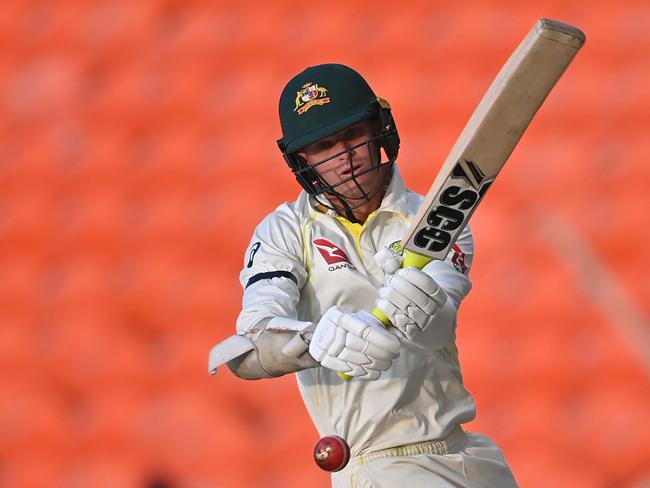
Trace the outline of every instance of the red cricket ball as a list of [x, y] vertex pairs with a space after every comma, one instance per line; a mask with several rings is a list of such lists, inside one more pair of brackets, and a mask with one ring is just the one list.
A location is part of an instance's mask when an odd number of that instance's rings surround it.
[[348, 463], [350, 456], [350, 450], [345, 440], [337, 436], [327, 436], [320, 439], [316, 444], [314, 448], [314, 459], [318, 466], [322, 469], [330, 472], [342, 470]]

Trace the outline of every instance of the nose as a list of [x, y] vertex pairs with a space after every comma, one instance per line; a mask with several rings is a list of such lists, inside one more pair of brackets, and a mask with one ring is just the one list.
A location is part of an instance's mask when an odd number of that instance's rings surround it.
[[341, 154], [338, 158], [347, 159], [355, 155], [357, 149], [353, 148], [354, 145], [349, 141], [339, 141], [336, 146], [337, 152], [346, 151]]

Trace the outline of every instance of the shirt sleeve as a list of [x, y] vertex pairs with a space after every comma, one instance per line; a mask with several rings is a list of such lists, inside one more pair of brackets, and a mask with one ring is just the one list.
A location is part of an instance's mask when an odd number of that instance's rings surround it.
[[264, 219], [256, 228], [244, 258], [244, 266], [240, 274], [240, 283], [244, 289], [242, 303], [242, 309], [237, 320], [237, 333], [242, 334], [263, 329], [269, 320], [275, 317], [285, 317], [297, 320], [296, 307], [300, 298], [300, 291], [308, 278], [304, 263], [304, 256], [300, 224], [299, 219], [288, 204], [284, 204]]

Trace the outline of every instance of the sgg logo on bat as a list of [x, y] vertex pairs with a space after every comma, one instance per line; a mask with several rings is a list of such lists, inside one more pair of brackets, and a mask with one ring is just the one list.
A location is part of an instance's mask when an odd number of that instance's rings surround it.
[[426, 225], [418, 230], [414, 235], [413, 242], [416, 246], [422, 249], [437, 253], [436, 257], [444, 259], [457, 234], [461, 231], [492, 182], [493, 178], [487, 179], [478, 166], [472, 161], [465, 160], [466, 165], [474, 181], [469, 176], [461, 163], [457, 163], [441, 189], [427, 214]]

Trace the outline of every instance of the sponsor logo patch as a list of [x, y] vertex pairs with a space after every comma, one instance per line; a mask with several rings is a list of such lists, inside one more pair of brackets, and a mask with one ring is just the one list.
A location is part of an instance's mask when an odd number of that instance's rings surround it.
[[318, 250], [326, 262], [329, 266], [329, 271], [333, 271], [342, 268], [355, 269], [351, 263], [346, 253], [339, 247], [328, 240], [321, 238], [312, 240], [314, 245]]
[[467, 274], [467, 267], [465, 263], [465, 254], [457, 244], [452, 245], [453, 254], [451, 260], [456, 270], [463, 274]]
[[343, 250], [335, 245], [329, 241], [321, 238], [313, 240], [313, 243], [328, 264], [334, 264], [342, 262], [349, 262], [349, 258]]
[[401, 245], [401, 241], [398, 240], [393, 242], [389, 245], [389, 249], [395, 253], [399, 255], [403, 255], [403, 248]]
[[330, 99], [327, 95], [327, 88], [320, 86], [317, 83], [309, 82], [303, 85], [301, 90], [297, 91], [295, 102], [294, 112], [297, 112], [299, 116], [304, 113], [314, 106], [319, 105], [323, 105], [329, 103]]

